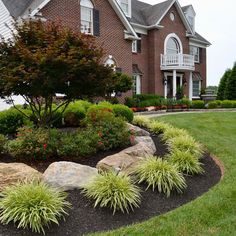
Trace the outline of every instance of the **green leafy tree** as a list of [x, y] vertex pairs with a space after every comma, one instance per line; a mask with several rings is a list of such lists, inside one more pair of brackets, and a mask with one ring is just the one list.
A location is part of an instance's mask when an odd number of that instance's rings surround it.
[[222, 78], [221, 79], [218, 90], [217, 95], [217, 100], [223, 100], [225, 99], [225, 95], [227, 82], [231, 74], [231, 69], [227, 69], [224, 74]]
[[[54, 114], [59, 110], [64, 111], [69, 103], [74, 99], [92, 98], [99, 96], [105, 96], [110, 87], [114, 86], [113, 79], [113, 72], [112, 68], [107, 67], [102, 64], [101, 60], [103, 56], [103, 52], [101, 48], [97, 47], [92, 36], [77, 33], [68, 28], [63, 27], [59, 24], [52, 22], [43, 22], [39, 20], [37, 21], [26, 21], [20, 24], [15, 23], [15, 30], [13, 33], [13, 39], [6, 41], [2, 40], [0, 43], [0, 85], [1, 97], [9, 100], [14, 105], [11, 95], [21, 95], [25, 99], [31, 110], [33, 115], [36, 119], [38, 126], [47, 126], [51, 124]], [[56, 106], [53, 103], [56, 93], [64, 94], [65, 98], [62, 103]]]
[[227, 81], [226, 85], [225, 94], [225, 99], [232, 100], [236, 100], [236, 63], [235, 63], [230, 76]]

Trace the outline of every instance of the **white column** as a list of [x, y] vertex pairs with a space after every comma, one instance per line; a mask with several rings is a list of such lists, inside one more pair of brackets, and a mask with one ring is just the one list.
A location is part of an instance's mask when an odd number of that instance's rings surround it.
[[166, 76], [165, 75], [164, 89], [164, 94], [165, 100], [167, 97], [167, 91], [168, 81]]
[[193, 80], [192, 71], [190, 72], [189, 83], [189, 100], [192, 101], [193, 93]]
[[176, 98], [176, 91], [177, 91], [176, 87], [177, 81], [177, 77], [176, 70], [173, 70], [173, 98]]
[[181, 75], [180, 80], [180, 85], [182, 88], [183, 84], [183, 77]]

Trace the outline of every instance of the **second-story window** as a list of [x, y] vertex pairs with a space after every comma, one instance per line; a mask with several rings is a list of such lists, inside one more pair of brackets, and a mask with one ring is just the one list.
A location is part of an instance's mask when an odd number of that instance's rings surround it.
[[81, 14], [81, 32], [87, 34], [93, 34], [93, 5], [91, 1], [89, 0], [81, 0], [80, 4]]
[[137, 40], [133, 40], [132, 45], [132, 51], [133, 53], [137, 53]]
[[126, 15], [129, 15], [129, 0], [120, 0], [120, 5], [123, 11]]
[[199, 47], [194, 46], [190, 46], [190, 54], [194, 56], [194, 61], [197, 63], [201, 62], [200, 61], [200, 52]]
[[166, 53], [169, 54], [176, 54], [180, 53], [180, 47], [178, 41], [173, 37], [172, 37], [168, 39], [166, 47]]

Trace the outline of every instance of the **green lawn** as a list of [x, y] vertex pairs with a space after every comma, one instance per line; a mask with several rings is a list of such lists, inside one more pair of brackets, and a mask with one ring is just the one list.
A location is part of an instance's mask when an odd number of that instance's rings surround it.
[[194, 201], [173, 211], [161, 216], [153, 218], [143, 223], [123, 228], [110, 232], [97, 235], [164, 235], [179, 235], [183, 236], [202, 235], [220, 235], [218, 236], [236, 235], [236, 113], [224, 112], [226, 113], [214, 113], [186, 114], [174, 115], [157, 118], [160, 120], [168, 122], [178, 127], [184, 128], [190, 132], [194, 137], [202, 143], [225, 164], [225, 176], [222, 182], [221, 182], [207, 193]]

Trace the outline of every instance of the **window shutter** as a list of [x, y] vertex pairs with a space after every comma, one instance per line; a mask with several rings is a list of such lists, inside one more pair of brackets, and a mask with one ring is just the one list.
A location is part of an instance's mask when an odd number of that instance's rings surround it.
[[116, 68], [116, 72], [121, 73], [122, 73], [122, 68]]
[[141, 53], [141, 40], [137, 40], [137, 52], [140, 53]]
[[202, 53], [203, 55], [202, 50], [202, 48], [199, 48], [199, 62], [200, 64], [203, 60], [202, 59]]
[[100, 36], [100, 19], [99, 10], [94, 9], [93, 12], [93, 24], [94, 36]]

